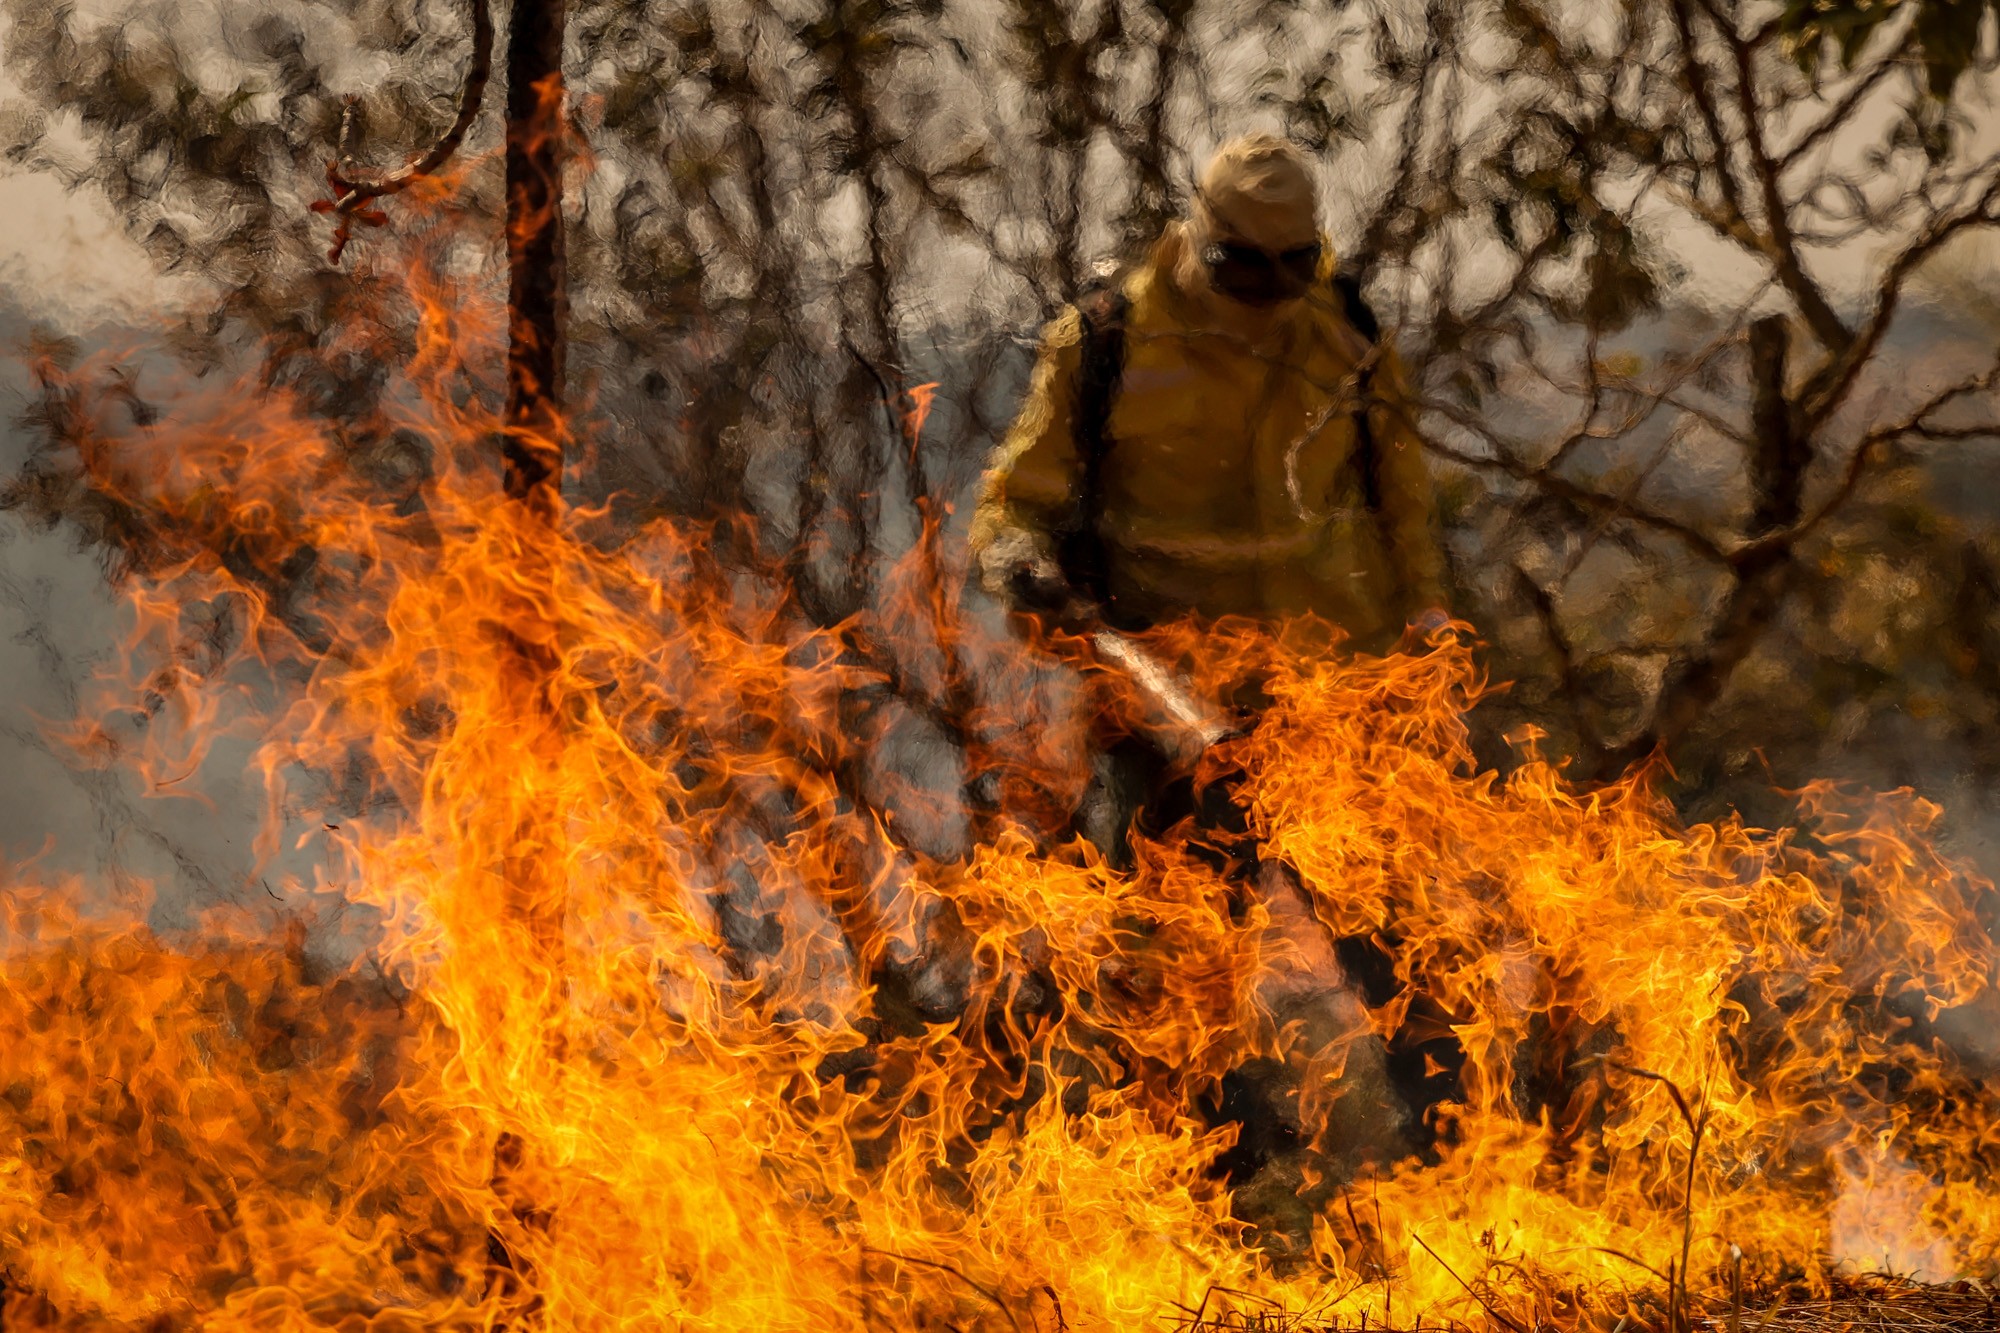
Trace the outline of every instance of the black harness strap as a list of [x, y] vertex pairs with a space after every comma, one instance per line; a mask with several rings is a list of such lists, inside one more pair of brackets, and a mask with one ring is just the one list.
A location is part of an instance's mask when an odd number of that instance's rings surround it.
[[[1354, 451], [1364, 505], [1371, 514], [1380, 515], [1383, 504], [1378, 451], [1371, 424], [1368, 408], [1372, 395], [1373, 359], [1363, 361], [1357, 381], [1356, 394], [1360, 407], [1354, 415]], [[1348, 322], [1373, 350], [1380, 338], [1379, 321], [1367, 303], [1357, 279], [1350, 274], [1340, 273], [1333, 277], [1332, 286]]]
[[1109, 608], [1108, 558], [1102, 532], [1104, 501], [1102, 476], [1104, 460], [1112, 444], [1108, 426], [1125, 365], [1125, 324], [1130, 302], [1121, 290], [1111, 286], [1089, 294], [1078, 302], [1081, 330], [1079, 374], [1073, 420], [1073, 442], [1082, 468], [1075, 515], [1059, 542], [1057, 559], [1070, 585], [1094, 599], [1102, 607]]

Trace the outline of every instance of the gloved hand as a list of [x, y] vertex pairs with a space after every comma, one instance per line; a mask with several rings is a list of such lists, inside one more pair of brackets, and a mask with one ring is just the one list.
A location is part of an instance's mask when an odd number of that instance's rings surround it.
[[1075, 598], [1075, 593], [1054, 562], [1045, 558], [1021, 560], [1008, 574], [1007, 587], [1010, 599], [1017, 609], [1045, 616], [1055, 615], [1066, 611]]

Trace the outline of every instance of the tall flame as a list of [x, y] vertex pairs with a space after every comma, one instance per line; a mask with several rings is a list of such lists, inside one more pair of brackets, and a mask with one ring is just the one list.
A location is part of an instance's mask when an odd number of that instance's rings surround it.
[[[1859, 1199], [1893, 1199], [1903, 1217], [1868, 1242], [1955, 1271], [1990, 1265], [2000, 1239], [1988, 1170], [1995, 1097], [1920, 1036], [1925, 1020], [1984, 991], [1993, 953], [1974, 911], [1987, 887], [1932, 851], [1933, 805], [1818, 786], [1801, 793], [1806, 832], [1679, 824], [1641, 776], [1588, 793], [1537, 761], [1503, 779], [1476, 771], [1461, 718], [1482, 687], [1468, 646], [1448, 635], [1385, 658], [1307, 652], [1255, 628], [1164, 632], [1155, 646], [1218, 682], [1255, 666], [1276, 703], [1229, 752], [1271, 869], [1252, 898], [1178, 837], [1143, 845], [1131, 874], [1008, 829], [956, 865], [909, 853], [843, 792], [843, 692], [870, 682], [837, 633], [810, 629], [770, 580], [719, 569], [702, 531], [662, 522], [614, 541], [595, 512], [540, 516], [503, 499], [490, 457], [499, 424], [463, 386], [500, 315], [418, 266], [410, 393], [388, 395], [377, 437], [417, 430], [435, 445], [435, 470], [397, 489], [339, 464], [354, 444], [269, 391], [243, 390], [139, 432], [87, 421], [82, 462], [98, 489], [158, 521], [159, 557], [135, 586], [134, 683], [155, 702], [137, 750], [93, 724], [74, 739], [166, 785], [226, 735], [253, 734], [270, 805], [264, 855], [302, 808], [319, 877], [288, 890], [375, 909], [380, 937], [360, 960], [332, 963], [224, 914], [168, 939], [84, 886], [13, 879], [0, 975], [0, 1253], [7, 1327], [271, 1329], [1102, 1329], [1276, 1307], [1328, 1320], [1512, 1326], [1628, 1309], [1656, 1322], [1665, 1288], [1713, 1289], [1735, 1249], [1756, 1275], [1820, 1280]], [[1303, 1120], [1353, 1132], [1342, 1073], [1371, 1036], [1424, 1031], [1458, 1065], [1426, 1155], [1295, 1183], [1315, 1219], [1303, 1251], [1245, 1231], [1217, 1163], [1238, 1131], [1202, 1111], [1226, 1073], [1258, 1057], [1296, 1070]], [[1285, 999], [1333, 976], [1333, 940], [1366, 941], [1385, 965], [1382, 991], [1338, 1033], [1302, 1020]], [[193, 639], [185, 608], [200, 601], [236, 633]]]

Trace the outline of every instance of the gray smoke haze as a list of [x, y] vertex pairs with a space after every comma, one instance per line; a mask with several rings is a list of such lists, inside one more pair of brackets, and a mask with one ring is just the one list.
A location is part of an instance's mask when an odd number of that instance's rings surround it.
[[[263, 793], [245, 767], [247, 743], [227, 741], [171, 795], [151, 790], [129, 767], [87, 764], [51, 733], [63, 723], [94, 711], [110, 696], [93, 693], [93, 683], [119, 667], [133, 616], [108, 582], [98, 553], [81, 548], [72, 532], [46, 529], [0, 512], [0, 812], [0, 864], [32, 863], [43, 877], [76, 876], [90, 891], [122, 894], [144, 885], [155, 897], [154, 922], [165, 929], [191, 924], [194, 912], [222, 904], [277, 909], [277, 886], [288, 872], [311, 874], [307, 862], [290, 857], [252, 877], [251, 844], [261, 822]], [[0, 180], [0, 343], [0, 391], [6, 410], [0, 429], [0, 473], [13, 473], [32, 443], [17, 421], [30, 392], [22, 354], [31, 331], [76, 338], [86, 348], [146, 349], [166, 326], [188, 287], [159, 278], [151, 261], [110, 216], [102, 199], [89, 189], [71, 190], [46, 172], [11, 171]], [[293, 899], [282, 906], [321, 918], [321, 934], [330, 944], [340, 932], [338, 905]]]

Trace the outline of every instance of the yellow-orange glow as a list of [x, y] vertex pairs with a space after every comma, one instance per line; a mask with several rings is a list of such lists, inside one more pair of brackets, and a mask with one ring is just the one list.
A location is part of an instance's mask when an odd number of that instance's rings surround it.
[[[1129, 1330], [1266, 1302], [1344, 1322], [1578, 1323], [1595, 1311], [1650, 1320], [1686, 1237], [1696, 1295], [1724, 1290], [1737, 1246], [1747, 1275], [1824, 1274], [1837, 1228], [1934, 1266], [1980, 1271], [2000, 1246], [1993, 1094], [1909, 1033], [1911, 1018], [1977, 998], [1993, 958], [1973, 906], [1986, 887], [1931, 850], [1936, 809], [1915, 796], [1807, 790], [1808, 834], [1678, 824], [1641, 777], [1586, 794], [1538, 762], [1502, 781], [1474, 772], [1461, 715], [1482, 688], [1470, 649], [1449, 635], [1382, 659], [1308, 650], [1250, 628], [1162, 632], [1155, 647], [1216, 683], [1257, 665], [1276, 706], [1215, 762], [1244, 768], [1253, 828], [1302, 883], [1317, 927], [1253, 903], [1174, 839], [1142, 846], [1133, 874], [1004, 829], [961, 865], [910, 856], [833, 781], [847, 746], [837, 700], [861, 675], [835, 633], [810, 631], [769, 582], [724, 576], [700, 532], [663, 523], [609, 543], [588, 511], [543, 518], [499, 495], [495, 417], [464, 389], [501, 315], [415, 269], [417, 356], [384, 421], [437, 445], [416, 504], [368, 490], [337, 462], [353, 442], [251, 385], [141, 431], [104, 430], [86, 463], [101, 486], [166, 519], [181, 543], [136, 587], [130, 682], [163, 700], [141, 751], [79, 727], [77, 745], [170, 784], [225, 734], [256, 735], [274, 857], [288, 814], [321, 798], [307, 773], [362, 774], [368, 812], [308, 817], [321, 880], [287, 887], [379, 911], [382, 942], [362, 963], [330, 966], [229, 916], [164, 940], [87, 886], [12, 878], [0, 975], [0, 1255], [6, 1328], [410, 1331], [506, 1328], [804, 1333], [870, 1329]], [[1436, 1161], [1386, 1164], [1319, 1217], [1309, 1256], [1281, 1263], [1249, 1246], [1211, 1163], [1231, 1142], [1195, 1110], [1223, 1073], [1260, 1054], [1305, 1062], [1308, 1102], [1337, 1095], [1343, 1050], [1302, 1051], [1260, 997], [1269, 976], [1312, 956], [1314, 930], [1389, 940], [1401, 993], [1367, 1019], [1388, 1033], [1421, 994], [1467, 1053]], [[926, 1024], [878, 986], [934, 916], [972, 960], [964, 1018]], [[181, 608], [198, 598], [226, 601], [248, 628], [221, 664], [183, 643]], [[771, 915], [763, 953], [726, 946], [713, 899], [733, 885]], [[274, 605], [266, 573], [309, 544], [328, 592], [304, 610]], [[1526, 1107], [1519, 1078], [1558, 1041], [1569, 1054], [1565, 1103]], [[1008, 770], [1013, 785], [1059, 787], [1068, 735]]]

